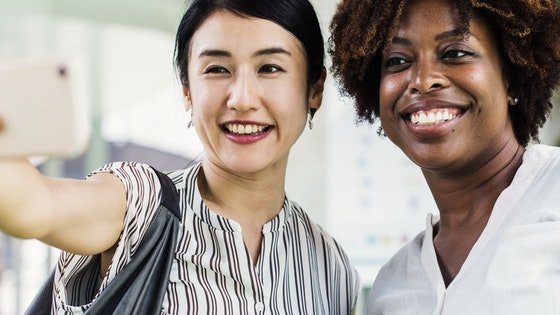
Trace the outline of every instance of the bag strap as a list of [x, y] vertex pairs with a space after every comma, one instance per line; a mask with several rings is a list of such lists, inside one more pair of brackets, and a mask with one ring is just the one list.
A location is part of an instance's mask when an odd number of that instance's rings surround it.
[[27, 315], [35, 315], [33, 314], [42, 315], [50, 315], [53, 302], [53, 292], [54, 278], [56, 270], [56, 267], [54, 267], [45, 281], [40, 288], [38, 292], [35, 296], [31, 303], [26, 310], [24, 314]]
[[154, 169], [161, 183], [161, 201], [157, 211], [148, 229], [136, 251], [127, 265], [113, 279], [87, 310], [85, 314], [160, 314], [162, 302], [168, 286], [170, 269], [175, 256], [175, 250], [180, 221], [180, 215], [179, 200], [175, 186], [168, 176]]
[[[85, 314], [160, 314], [161, 306], [167, 287], [172, 263], [174, 256], [180, 220], [179, 196], [171, 179], [162, 172], [152, 168], [157, 175], [161, 185], [160, 204], [148, 229], [131, 260], [115, 277], [87, 310]], [[55, 271], [55, 267], [24, 314], [42, 314], [47, 315], [51, 313], [53, 302], [53, 286]]]
[[161, 199], [160, 203], [176, 217], [180, 222], [181, 218], [181, 213], [179, 203], [179, 196], [177, 191], [175, 185], [171, 179], [165, 174], [152, 167], [157, 175], [161, 185]]

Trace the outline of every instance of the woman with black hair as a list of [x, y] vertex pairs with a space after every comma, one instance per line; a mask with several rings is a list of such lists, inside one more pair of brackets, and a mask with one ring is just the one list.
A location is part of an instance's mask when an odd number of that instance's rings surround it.
[[538, 133], [551, 109], [551, 96], [560, 79], [560, 11], [555, 1], [415, 0], [344, 0], [340, 4], [331, 24], [332, 38], [333, 71], [340, 81], [343, 91], [355, 99], [357, 114], [363, 120], [370, 122], [380, 118], [382, 130], [421, 170], [438, 207], [439, 215], [429, 215], [425, 230], [399, 251], [381, 269], [374, 282], [369, 301], [369, 314], [560, 314], [560, 148], [528, 143], [538, 139]]
[[[176, 37], [176, 62], [182, 83], [186, 109], [191, 113], [190, 127], [194, 127], [204, 146], [205, 156], [198, 165], [169, 174], [180, 195], [181, 222], [175, 254], [161, 310], [162, 314], [348, 314], [354, 309], [359, 287], [357, 273], [336, 241], [308, 218], [305, 212], [285, 195], [284, 184], [289, 151], [321, 104], [326, 72], [323, 65], [324, 49], [319, 24], [312, 5], [306, 0], [193, 0], [183, 17]], [[95, 171], [84, 181], [45, 178], [23, 159], [5, 159], [0, 162], [0, 229], [16, 237], [38, 239], [63, 250], [58, 263], [54, 282], [53, 299], [55, 313], [83, 313], [133, 258], [160, 202], [160, 184], [154, 171], [149, 166], [131, 162], [111, 163]], [[94, 255], [101, 255], [100, 263], [96, 265]]]

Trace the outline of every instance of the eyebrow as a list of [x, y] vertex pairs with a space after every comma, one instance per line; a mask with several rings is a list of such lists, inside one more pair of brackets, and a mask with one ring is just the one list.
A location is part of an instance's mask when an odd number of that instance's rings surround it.
[[269, 55], [278, 54], [284, 54], [290, 56], [291, 56], [291, 53], [288, 51], [280, 47], [270, 47], [272, 48], [268, 48], [260, 50], [253, 54], [254, 57], [259, 56]]
[[198, 56], [199, 58], [206, 57], [231, 57], [231, 53], [225, 50], [213, 49], [204, 49]]
[[[458, 29], [454, 29], [444, 32], [443, 32], [435, 36], [435, 41], [439, 41], [446, 38], [462, 36], [461, 31]], [[408, 39], [396, 36], [392, 38], [392, 43], [395, 44], [408, 45], [412, 45], [412, 42]], [[468, 35], [473, 35], [469, 33]]]
[[435, 38], [436, 41], [451, 37], [455, 37], [462, 36], [461, 31], [458, 29], [455, 29], [448, 31], [438, 34]]
[[[206, 57], [230, 57], [233, 55], [229, 51], [218, 49], [205, 49], [199, 54], [199, 58]], [[259, 50], [253, 54], [253, 57], [278, 54], [283, 54], [291, 56], [290, 52], [280, 47], [272, 47]]]

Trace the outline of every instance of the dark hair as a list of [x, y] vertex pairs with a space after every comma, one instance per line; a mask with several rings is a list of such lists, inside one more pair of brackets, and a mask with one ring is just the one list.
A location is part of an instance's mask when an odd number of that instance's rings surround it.
[[317, 16], [313, 7], [308, 0], [192, 0], [183, 17], [177, 31], [175, 46], [175, 65], [178, 70], [179, 77], [183, 85], [188, 85], [188, 58], [190, 42], [198, 27], [213, 13], [220, 10], [228, 11], [241, 16], [259, 18], [271, 21], [279, 25], [295, 36], [302, 44], [305, 50], [308, 66], [308, 84], [313, 83], [319, 79], [324, 67], [324, 58], [325, 52], [323, 39]]
[[[468, 32], [470, 19], [474, 15], [480, 16], [487, 21], [497, 36], [505, 75], [509, 83], [509, 90], [519, 101], [517, 105], [508, 107], [516, 138], [524, 147], [531, 140], [538, 141], [539, 128], [543, 126], [552, 107], [550, 100], [554, 89], [560, 81], [560, 12], [555, 0], [492, 1], [488, 0], [456, 0], [455, 4], [459, 12], [458, 21], [459, 27], [465, 34]], [[333, 58], [332, 72], [340, 83], [341, 92], [354, 98], [356, 102], [356, 109], [359, 120], [373, 123], [379, 115], [379, 95], [381, 55], [393, 36], [401, 17], [410, 1], [406, 0], [344, 0], [339, 5], [330, 26], [332, 34], [329, 40], [329, 52]]]

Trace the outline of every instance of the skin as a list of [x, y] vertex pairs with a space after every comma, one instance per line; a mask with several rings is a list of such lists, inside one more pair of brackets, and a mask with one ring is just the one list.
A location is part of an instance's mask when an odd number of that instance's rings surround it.
[[[301, 44], [290, 33], [271, 22], [258, 19], [241, 18], [228, 13], [217, 13], [210, 16], [195, 34], [191, 44], [189, 81], [191, 85], [184, 88], [186, 108], [193, 108], [196, 128], [207, 151], [199, 181], [202, 196], [211, 209], [224, 216], [235, 220], [241, 225], [248, 250], [256, 263], [260, 246], [262, 226], [280, 211], [284, 197], [284, 182], [288, 151], [304, 129], [307, 107], [320, 108], [325, 74], [309, 88], [306, 79], [307, 61]], [[14, 237], [39, 240], [66, 251], [84, 255], [102, 254], [101, 273], [107, 269], [121, 230], [126, 210], [126, 192], [119, 178], [109, 173], [97, 174], [86, 180], [57, 179], [45, 177], [24, 158], [1, 158], [0, 163], [0, 230]], [[232, 136], [226, 134], [219, 124], [244, 121], [267, 124], [268, 132], [256, 141], [243, 144], [232, 142]], [[208, 49], [226, 51], [228, 56], [210, 56], [201, 52]], [[281, 48], [283, 52], [270, 53], [269, 48]]]
[[[307, 59], [302, 45], [293, 35], [278, 25], [268, 20], [242, 17], [226, 12], [218, 11], [209, 16], [192, 37], [189, 55], [188, 79], [189, 85], [184, 87], [186, 110], [192, 110], [195, 129], [204, 146], [206, 155], [202, 165], [203, 172], [199, 179], [199, 187], [206, 205], [215, 212], [240, 224], [245, 243], [254, 263], [257, 262], [262, 236], [262, 226], [278, 214], [282, 207], [285, 196], [284, 187], [289, 150], [301, 134], [305, 126], [308, 107], [318, 109], [321, 104], [325, 73], [319, 81], [309, 88], [307, 82]], [[257, 125], [264, 129], [252, 136], [235, 134], [228, 130], [228, 125]]]
[[[456, 277], [473, 246], [485, 227], [497, 197], [511, 182], [522, 160], [523, 148], [515, 138], [507, 109], [512, 100], [508, 92], [508, 84], [501, 67], [497, 42], [490, 27], [481, 18], [473, 17], [469, 36], [465, 37], [455, 35], [457, 12], [452, 2], [445, 0], [417, 1], [408, 7], [392, 42], [384, 53], [380, 89], [380, 114], [383, 127], [389, 138], [416, 164], [420, 167], [433, 195], [440, 212], [440, 221], [437, 227], [434, 242], [446, 286]], [[410, 121], [430, 112], [435, 114], [450, 115], [447, 120], [428, 120], [417, 124]]]
[[79, 254], [90, 255], [101, 253], [111, 248], [118, 239], [126, 209], [125, 190], [119, 179], [109, 174], [101, 174], [93, 176], [87, 180], [54, 179], [42, 176], [26, 159], [14, 158], [0, 159], [0, 229], [11, 236], [27, 239], [37, 239], [60, 249]]

